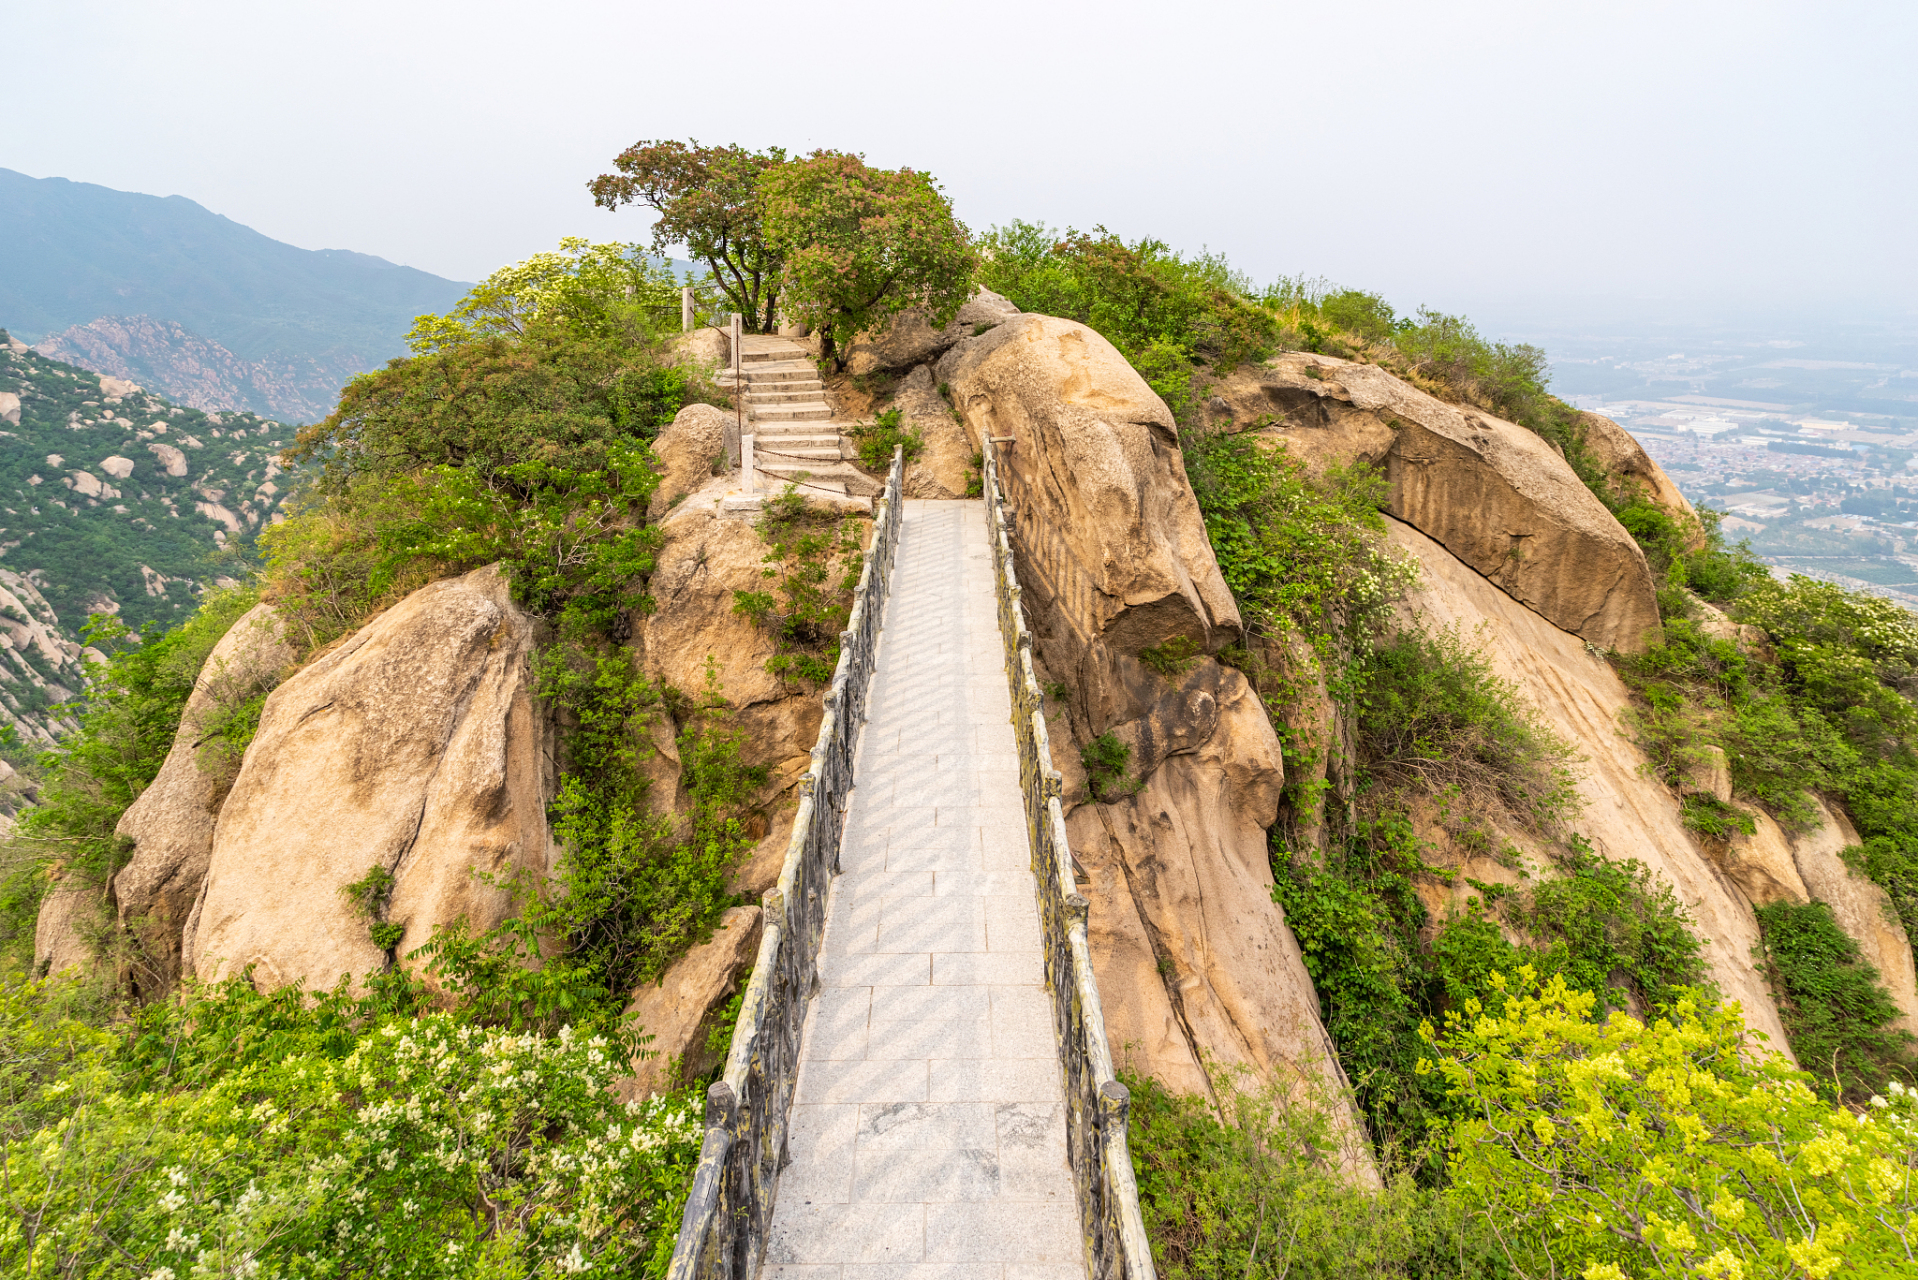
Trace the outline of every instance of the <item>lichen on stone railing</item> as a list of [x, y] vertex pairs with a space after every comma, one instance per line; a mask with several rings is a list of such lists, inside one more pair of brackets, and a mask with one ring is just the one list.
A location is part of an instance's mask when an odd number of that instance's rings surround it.
[[824, 715], [808, 771], [799, 782], [799, 804], [780, 877], [763, 898], [764, 933], [721, 1078], [708, 1089], [703, 1147], [669, 1267], [668, 1280], [749, 1280], [758, 1273], [772, 1219], [808, 1001], [813, 989], [831, 876], [837, 872], [845, 805], [853, 783], [853, 765], [898, 535], [903, 464], [902, 452], [896, 449], [885, 489], [876, 502], [873, 537], [865, 555], [835, 673], [824, 697]]
[[1020, 765], [1021, 785], [1044, 936], [1045, 965], [1066, 1086], [1068, 1155], [1078, 1196], [1090, 1280], [1155, 1280], [1155, 1269], [1144, 1227], [1128, 1142], [1129, 1091], [1115, 1077], [1087, 936], [1088, 902], [1077, 890], [1061, 802], [1062, 775], [1053, 768], [1042, 694], [1032, 665], [1031, 646], [1013, 556], [1011, 532], [995, 459], [988, 451], [982, 467], [999, 616]]

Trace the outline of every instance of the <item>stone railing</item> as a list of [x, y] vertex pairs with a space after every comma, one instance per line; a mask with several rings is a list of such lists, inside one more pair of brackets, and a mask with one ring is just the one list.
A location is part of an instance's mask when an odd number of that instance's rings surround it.
[[763, 898], [764, 933], [721, 1079], [708, 1088], [703, 1147], [668, 1272], [669, 1280], [750, 1280], [759, 1270], [772, 1218], [808, 1000], [813, 989], [830, 879], [837, 871], [845, 805], [853, 783], [853, 765], [898, 536], [903, 460], [897, 449], [885, 488], [875, 507], [875, 529], [865, 557], [834, 676], [824, 699], [824, 716], [809, 767], [799, 784], [800, 801], [780, 877]]
[[1053, 768], [1043, 701], [1032, 664], [1031, 645], [1014, 564], [1011, 530], [994, 458], [988, 451], [982, 464], [998, 606], [1020, 763], [1020, 774], [1044, 936], [1045, 962], [1066, 1086], [1068, 1154], [1079, 1198], [1089, 1280], [1155, 1280], [1155, 1269], [1143, 1223], [1127, 1137], [1129, 1092], [1115, 1077], [1087, 937], [1088, 901], [1076, 890], [1071, 853], [1061, 805], [1062, 776]]

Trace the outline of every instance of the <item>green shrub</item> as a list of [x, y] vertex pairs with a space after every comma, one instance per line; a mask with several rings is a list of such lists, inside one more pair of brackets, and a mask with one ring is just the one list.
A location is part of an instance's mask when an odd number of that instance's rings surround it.
[[1132, 796], [1142, 788], [1143, 782], [1129, 774], [1132, 748], [1107, 731], [1081, 748], [1081, 762], [1086, 772], [1089, 797], [1095, 801], [1110, 802]]
[[391, 1271], [432, 1278], [506, 1274], [662, 1275], [700, 1139], [696, 1097], [689, 1093], [622, 1105], [608, 1087], [626, 1067], [626, 1043], [591, 1024], [544, 1034], [478, 1026], [455, 1012], [424, 1011], [339, 993], [258, 995], [244, 979], [188, 991], [106, 1031], [69, 1017], [61, 985], [0, 980], [0, 1191], [0, 1265], [14, 1275], [372, 1275]]
[[1168, 680], [1182, 680], [1191, 670], [1203, 652], [1198, 643], [1186, 635], [1175, 635], [1159, 645], [1142, 648], [1138, 656], [1142, 662]]
[[1839, 927], [1826, 903], [1778, 902], [1757, 910], [1762, 942], [1754, 957], [1761, 960], [1778, 1004], [1792, 1050], [1825, 1096], [1860, 1106], [1894, 1079], [1918, 1085], [1918, 1037], [1891, 1027], [1901, 1013], [1880, 982], [1880, 975], [1860, 954], [1856, 942]]
[[766, 504], [759, 527], [761, 539], [769, 545], [763, 573], [772, 589], [764, 592], [735, 591], [734, 611], [749, 617], [776, 639], [778, 652], [766, 662], [766, 670], [785, 679], [817, 686], [829, 683], [838, 663], [841, 633], [849, 619], [862, 561], [863, 539], [858, 521], [808, 509], [792, 485], [785, 495]]
[[1159, 1274], [1171, 1280], [1211, 1277], [1322, 1280], [1359, 1275], [1390, 1277], [1498, 1273], [1492, 1238], [1436, 1192], [1421, 1189], [1406, 1169], [1388, 1164], [1382, 1189], [1367, 1189], [1344, 1175], [1341, 1167], [1347, 1159], [1333, 1104], [1317, 1101], [1304, 1088], [1243, 1091], [1228, 1087], [1218, 1107], [1205, 1097], [1172, 1094], [1155, 1080], [1127, 1073], [1122, 1077], [1133, 1098], [1128, 1137], [1145, 1223]]
[[727, 885], [737, 859], [751, 844], [744, 821], [745, 811], [767, 772], [741, 763], [743, 739], [728, 713], [710, 658], [707, 687], [690, 708], [678, 742], [682, 784], [692, 800], [690, 831], [682, 838], [675, 834], [671, 796], [649, 800], [645, 762], [652, 754], [647, 727], [667, 714], [663, 691], [642, 677], [633, 650], [614, 647], [594, 652], [547, 650], [537, 671], [541, 694], [575, 726], [568, 735], [569, 766], [551, 806], [553, 835], [563, 848], [557, 886], [522, 885], [522, 916], [538, 936], [564, 940], [568, 959], [621, 1002], [637, 985], [656, 980], [670, 962], [708, 934], [732, 899]]
[[1392, 554], [1383, 546], [1384, 521], [1378, 512], [1386, 497], [1384, 476], [1365, 468], [1335, 469], [1316, 481], [1285, 450], [1264, 448], [1250, 436], [1188, 431], [1181, 437], [1186, 466], [1220, 570], [1254, 633], [1301, 636], [1327, 657], [1353, 649], [1386, 616], [1393, 600], [1416, 576], [1416, 564]]
[[905, 461], [910, 462], [920, 457], [924, 447], [924, 435], [916, 429], [901, 427], [902, 409], [892, 408], [876, 414], [874, 422], [855, 426], [849, 433], [855, 441], [861, 465], [871, 471], [883, 471], [890, 467], [895, 449], [902, 449]]
[[1686, 827], [1709, 838], [1723, 840], [1731, 839], [1735, 835], [1750, 835], [1756, 832], [1756, 821], [1748, 812], [1718, 800], [1715, 796], [1702, 793], [1689, 793], [1681, 798], [1681, 819]]
[[1579, 810], [1572, 772], [1574, 749], [1541, 720], [1511, 684], [1495, 675], [1483, 654], [1468, 646], [1455, 627], [1430, 634], [1408, 629], [1363, 653], [1353, 677], [1353, 712], [1364, 770], [1390, 794], [1453, 793], [1473, 815], [1506, 816], [1533, 830], [1551, 831]]
[[1131, 359], [1155, 346], [1228, 369], [1245, 361], [1260, 359], [1275, 349], [1279, 329], [1270, 315], [1254, 301], [1249, 280], [1234, 272], [1220, 255], [1181, 256], [1150, 237], [1128, 244], [1101, 227], [1091, 234], [1053, 231], [1043, 225], [1016, 221], [982, 235], [979, 281], [1025, 310], [1078, 320], [1097, 330]]
[[1514, 1274], [1612, 1280], [1649, 1275], [1803, 1277], [1899, 1275], [1910, 1271], [1910, 1228], [1918, 1208], [1918, 1099], [1895, 1081], [1864, 1115], [1820, 1101], [1784, 1059], [1755, 1048], [1738, 1010], [1684, 999], [1648, 1022], [1617, 1013], [1597, 1021], [1593, 1001], [1563, 982], [1520, 971], [1483, 1005], [1470, 1004], [1447, 1017], [1426, 1066], [1461, 1104], [1449, 1129], [1451, 1193], [1461, 1212], [1489, 1223]]

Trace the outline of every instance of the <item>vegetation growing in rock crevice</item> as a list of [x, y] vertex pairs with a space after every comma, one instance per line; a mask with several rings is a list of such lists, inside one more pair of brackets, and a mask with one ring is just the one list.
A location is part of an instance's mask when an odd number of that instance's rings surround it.
[[750, 618], [776, 640], [777, 652], [766, 663], [766, 671], [787, 680], [817, 687], [829, 683], [838, 664], [841, 633], [849, 619], [860, 572], [864, 538], [859, 521], [851, 517], [840, 518], [807, 507], [796, 485], [790, 483], [781, 495], [767, 502], [758, 529], [768, 548], [763, 573], [770, 591], [735, 591], [734, 611]]
[[1856, 1105], [1864, 1104], [1894, 1079], [1918, 1087], [1918, 1037], [1892, 1027], [1900, 1012], [1882, 987], [1879, 974], [1861, 957], [1857, 944], [1839, 928], [1827, 904], [1779, 902], [1757, 909], [1763, 937], [1758, 958], [1770, 980], [1794, 1052], [1812, 1076], [1821, 1094]]

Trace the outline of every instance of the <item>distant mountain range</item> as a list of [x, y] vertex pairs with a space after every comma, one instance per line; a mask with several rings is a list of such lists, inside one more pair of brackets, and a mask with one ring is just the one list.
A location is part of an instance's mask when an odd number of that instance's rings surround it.
[[194, 409], [240, 409], [287, 422], [313, 422], [329, 412], [345, 379], [404, 352], [403, 336], [417, 314], [446, 311], [469, 286], [363, 254], [342, 250], [304, 250], [269, 238], [180, 196], [156, 197], [0, 169], [0, 325], [49, 357], [144, 385]]

